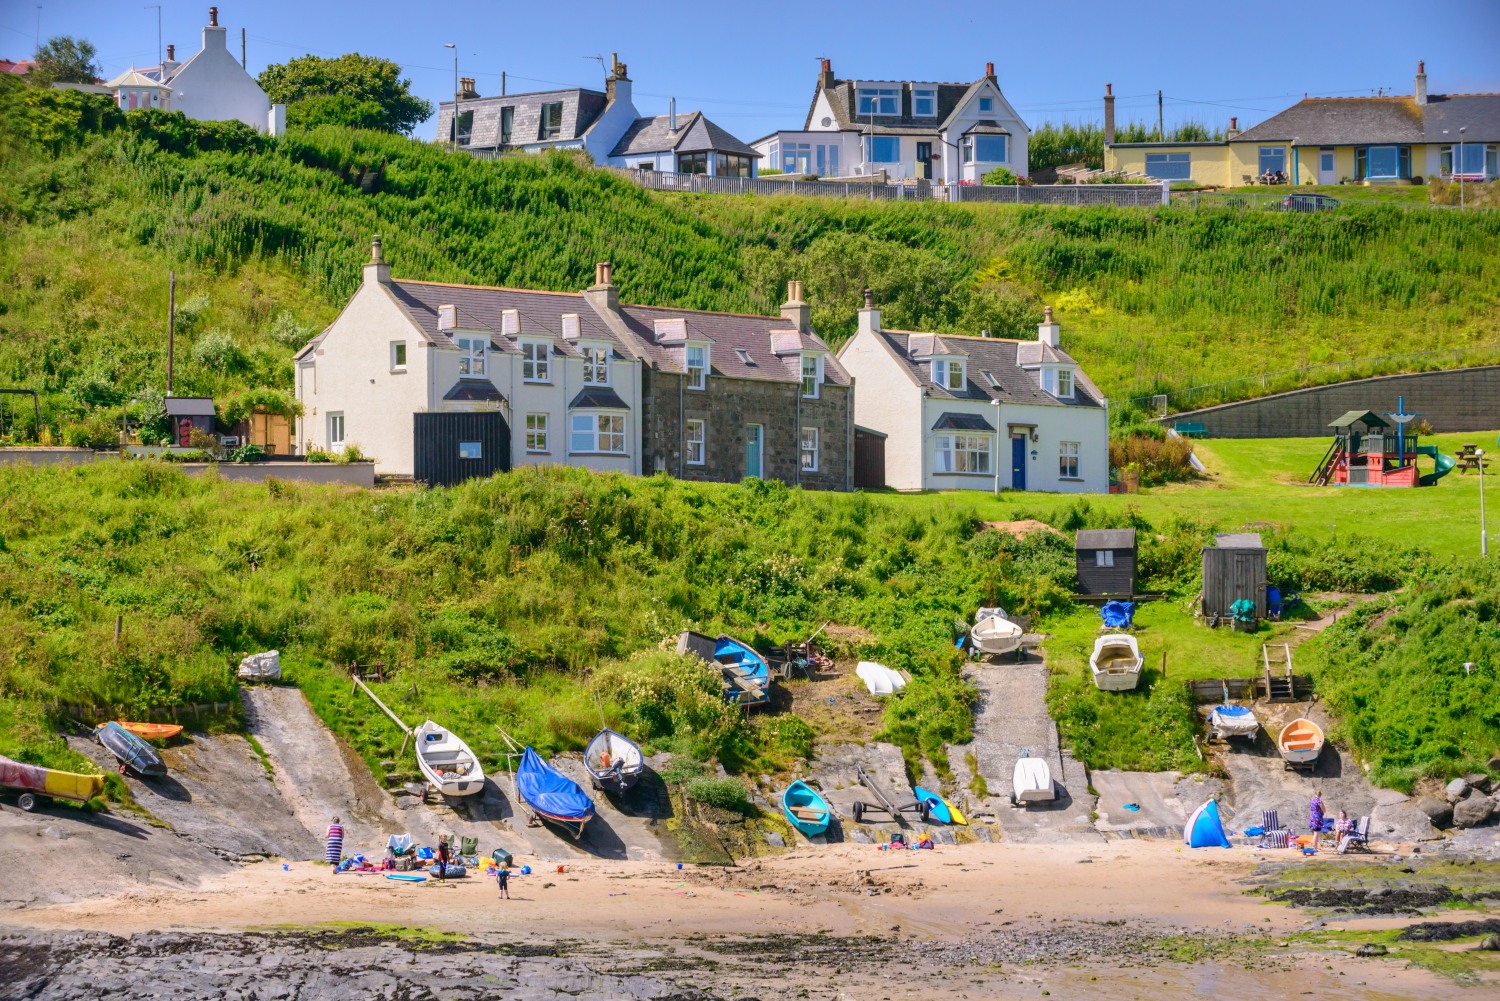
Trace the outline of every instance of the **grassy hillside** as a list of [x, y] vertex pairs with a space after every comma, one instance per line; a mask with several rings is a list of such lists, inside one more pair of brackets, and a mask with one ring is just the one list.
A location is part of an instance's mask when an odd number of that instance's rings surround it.
[[0, 84], [0, 213], [9, 234], [0, 249], [0, 382], [54, 393], [59, 412], [119, 402], [165, 382], [166, 270], [179, 271], [179, 392], [220, 392], [243, 385], [289, 386], [292, 346], [332, 317], [357, 280], [372, 234], [382, 234], [397, 274], [418, 278], [572, 290], [588, 283], [595, 260], [612, 259], [624, 299], [709, 308], [773, 311], [790, 276], [805, 281], [817, 325], [836, 342], [850, 331], [863, 286], [875, 288], [888, 325], [1029, 336], [1045, 301], [1059, 308], [1068, 345], [1114, 398], [1324, 360], [1500, 342], [1500, 215], [1360, 206], [1318, 215], [1179, 208], [1144, 210], [871, 203], [828, 199], [691, 196], [649, 192], [562, 155], [480, 161], [399, 137], [329, 128], [272, 142], [232, 126], [194, 123], [156, 112], [110, 113], [61, 92], [33, 92], [7, 80]]

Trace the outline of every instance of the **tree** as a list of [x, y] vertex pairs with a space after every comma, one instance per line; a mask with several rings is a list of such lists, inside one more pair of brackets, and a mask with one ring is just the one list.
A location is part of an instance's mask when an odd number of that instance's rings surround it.
[[433, 113], [433, 104], [410, 93], [411, 80], [401, 78], [401, 68], [391, 60], [351, 53], [333, 59], [309, 55], [266, 67], [258, 81], [272, 102], [288, 105], [288, 124], [301, 127], [329, 124], [374, 128], [397, 133], [408, 133]]
[[95, 61], [96, 51], [92, 43], [69, 36], [58, 36], [50, 39], [38, 51], [29, 77], [33, 82], [46, 86], [56, 82], [93, 83], [99, 79], [101, 69]]

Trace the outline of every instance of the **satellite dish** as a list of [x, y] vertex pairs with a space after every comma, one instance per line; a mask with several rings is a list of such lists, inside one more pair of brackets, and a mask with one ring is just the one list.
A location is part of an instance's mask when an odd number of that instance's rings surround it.
[[832, 126], [832, 119], [826, 116], [821, 119], [821, 123], [822, 127], [826, 128]]

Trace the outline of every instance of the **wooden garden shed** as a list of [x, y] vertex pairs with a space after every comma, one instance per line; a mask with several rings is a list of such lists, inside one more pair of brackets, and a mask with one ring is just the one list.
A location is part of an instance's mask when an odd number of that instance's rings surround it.
[[1086, 596], [1131, 596], [1135, 594], [1137, 579], [1137, 541], [1135, 528], [1126, 529], [1084, 530], [1076, 533], [1075, 548], [1078, 594]]
[[1267, 552], [1258, 533], [1216, 534], [1216, 545], [1202, 549], [1203, 569], [1202, 612], [1205, 617], [1212, 616], [1229, 617], [1231, 606], [1237, 601], [1247, 599], [1254, 602], [1256, 619], [1265, 618], [1267, 613]]

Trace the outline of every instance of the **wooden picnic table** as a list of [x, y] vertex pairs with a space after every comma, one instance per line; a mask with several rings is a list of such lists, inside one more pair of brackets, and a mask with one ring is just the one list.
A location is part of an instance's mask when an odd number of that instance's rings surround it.
[[1478, 445], [1470, 443], [1464, 443], [1460, 448], [1456, 456], [1456, 467], [1462, 474], [1471, 469], [1482, 473], [1481, 458], [1478, 454]]

